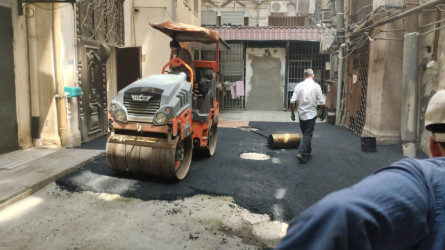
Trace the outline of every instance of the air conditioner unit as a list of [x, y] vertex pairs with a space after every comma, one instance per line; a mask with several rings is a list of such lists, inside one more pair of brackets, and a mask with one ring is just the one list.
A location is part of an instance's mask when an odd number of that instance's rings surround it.
[[320, 15], [320, 19], [321, 23], [331, 23], [333, 22], [331, 14], [331, 10], [329, 9], [320, 9], [319, 11]]
[[271, 1], [271, 13], [286, 13], [287, 11], [287, 2], [285, 1]]

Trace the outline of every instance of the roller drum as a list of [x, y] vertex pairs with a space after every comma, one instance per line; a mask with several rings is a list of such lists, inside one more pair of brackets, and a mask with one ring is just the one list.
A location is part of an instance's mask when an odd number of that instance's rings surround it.
[[[117, 171], [122, 171], [141, 174], [158, 177], [166, 178], [183, 179], [188, 172], [192, 156], [192, 143], [190, 137], [185, 139], [178, 143], [179, 139], [177, 138], [171, 141], [157, 139], [149, 140], [141, 140], [137, 137], [123, 136], [117, 136], [115, 137], [110, 137], [107, 142], [107, 146], [106, 150], [108, 163], [110, 168]], [[182, 154], [182, 156], [179, 161], [178, 156]]]
[[274, 149], [279, 148], [298, 148], [300, 143], [300, 136], [297, 132], [292, 134], [273, 134], [269, 135], [268, 139], [268, 143], [269, 147]]

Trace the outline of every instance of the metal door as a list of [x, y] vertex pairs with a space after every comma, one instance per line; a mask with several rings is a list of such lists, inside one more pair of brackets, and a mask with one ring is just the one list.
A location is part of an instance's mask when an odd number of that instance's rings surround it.
[[[255, 110], [273, 111], [282, 110], [283, 106], [284, 95], [283, 91], [284, 87], [284, 82], [280, 76], [282, 71], [281, 69], [282, 65], [280, 59], [270, 56], [259, 56], [253, 55], [251, 63], [252, 73], [251, 78], [246, 80], [246, 89], [250, 89], [250, 91], [246, 91], [246, 109]], [[249, 74], [248, 76], [245, 78], [249, 78]]]
[[142, 74], [141, 63], [141, 47], [128, 47], [126, 48], [117, 48], [116, 56], [117, 66], [117, 91], [122, 89], [136, 80], [141, 78]]
[[18, 149], [18, 131], [16, 111], [16, 103], [15, 80], [14, 70], [13, 51], [13, 34], [11, 14], [11, 8], [0, 7], [0, 77], [0, 116], [2, 120], [2, 128], [0, 134], [0, 153], [9, 152]]
[[79, 99], [79, 126], [83, 142], [89, 141], [104, 135], [107, 133], [107, 84], [106, 63], [110, 54], [110, 50], [106, 45], [93, 41], [89, 41], [81, 40], [79, 52], [80, 50], [78, 69], [80, 76], [79, 84], [82, 89], [82, 95]]
[[358, 76], [359, 76], [359, 72], [360, 58], [358, 54], [355, 54], [350, 56], [348, 64], [348, 70], [349, 74], [347, 87], [346, 98], [346, 121], [345, 123], [348, 128], [354, 131], [356, 130], [356, 126], [357, 113], [360, 108], [360, 104], [362, 83]]
[[355, 53], [349, 57], [348, 66], [349, 77], [347, 82], [346, 95], [345, 125], [357, 134], [361, 135], [365, 123], [366, 113], [367, 85], [369, 62], [369, 44], [365, 44]]

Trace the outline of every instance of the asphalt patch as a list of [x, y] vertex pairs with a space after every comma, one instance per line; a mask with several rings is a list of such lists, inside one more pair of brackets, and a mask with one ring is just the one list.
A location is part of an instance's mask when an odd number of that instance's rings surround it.
[[[268, 214], [272, 219], [287, 222], [327, 194], [351, 185], [379, 169], [403, 158], [401, 144], [386, 146], [377, 146], [377, 152], [361, 152], [361, 137], [344, 128], [327, 123], [316, 123], [312, 145], [312, 158], [307, 164], [299, 164], [296, 155], [299, 149], [272, 149], [267, 146], [267, 139], [253, 132], [236, 128], [219, 128], [217, 145], [215, 155], [209, 158], [194, 157], [187, 177], [181, 181], [171, 181], [130, 174], [115, 173], [109, 168], [105, 157], [55, 181], [60, 187], [72, 191], [88, 191], [113, 194], [145, 200], [176, 200], [200, 194], [216, 196], [232, 196], [237, 204], [255, 213]], [[298, 122], [273, 123], [269, 122], [250, 122], [250, 126], [255, 128], [263, 134], [290, 133], [301, 133]], [[270, 159], [262, 161], [243, 159], [239, 156], [245, 153], [255, 153], [269, 155]], [[105, 148], [105, 140], [94, 142], [93, 148]], [[419, 152], [420, 158], [428, 158], [425, 154]]]

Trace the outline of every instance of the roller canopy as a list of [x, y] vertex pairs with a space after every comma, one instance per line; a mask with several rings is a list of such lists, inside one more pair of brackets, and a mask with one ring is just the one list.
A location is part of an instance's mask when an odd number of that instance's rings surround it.
[[203, 43], [208, 44], [214, 43], [219, 41], [219, 32], [211, 29], [190, 25], [182, 23], [168, 21], [160, 24], [149, 24], [154, 28], [164, 33], [174, 39], [180, 42], [199, 42]]

